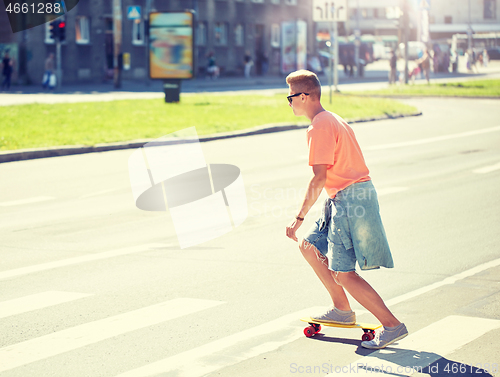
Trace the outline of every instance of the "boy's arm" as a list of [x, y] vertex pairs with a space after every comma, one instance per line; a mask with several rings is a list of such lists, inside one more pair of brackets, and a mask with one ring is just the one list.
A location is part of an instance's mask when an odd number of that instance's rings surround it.
[[[307, 214], [318, 198], [321, 192], [324, 187], [326, 180], [326, 176], [327, 170], [329, 165], [313, 165], [313, 172], [314, 176], [310, 181], [308, 187], [301, 209], [296, 217], [304, 218]], [[286, 236], [298, 242], [295, 232], [301, 226], [303, 221], [296, 219], [294, 219], [290, 225], [286, 229]]]

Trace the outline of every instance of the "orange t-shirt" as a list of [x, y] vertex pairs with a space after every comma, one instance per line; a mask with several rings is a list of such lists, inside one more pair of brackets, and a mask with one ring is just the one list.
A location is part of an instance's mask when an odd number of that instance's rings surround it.
[[321, 164], [329, 165], [327, 172], [326, 182], [324, 187], [329, 197], [334, 198], [337, 192], [356, 182], [362, 182], [370, 180], [368, 169], [352, 128], [339, 116], [328, 111], [323, 111], [316, 115], [313, 120], [307, 131], [307, 138], [309, 150], [309, 166]]

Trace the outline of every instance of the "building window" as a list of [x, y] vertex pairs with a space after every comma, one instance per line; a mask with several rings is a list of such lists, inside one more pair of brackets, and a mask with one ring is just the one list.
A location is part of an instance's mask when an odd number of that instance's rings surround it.
[[89, 18], [85, 16], [77, 16], [75, 22], [75, 40], [77, 44], [87, 44], [90, 42], [89, 23]]
[[215, 44], [221, 46], [226, 46], [227, 44], [227, 27], [226, 23], [222, 22], [217, 22], [216, 21], [214, 30]]
[[[388, 7], [382, 10], [385, 15], [383, 18], [390, 19], [397, 19], [401, 16], [400, 15], [401, 12], [399, 7]], [[380, 9], [379, 12], [380, 14]]]
[[444, 19], [444, 23], [447, 24], [452, 24], [452, 16], [445, 16]]
[[242, 24], [237, 24], [234, 29], [235, 43], [235, 45], [239, 47], [244, 46], [244, 29]]
[[375, 8], [374, 11], [374, 18], [379, 19], [385, 19], [387, 18], [386, 13], [386, 9], [384, 8]]
[[493, 20], [497, 18], [496, 15], [496, 0], [484, 0], [484, 19], [489, 19]]
[[199, 22], [197, 23], [196, 32], [196, 45], [199, 46], [205, 46], [207, 43], [207, 31], [206, 24], [203, 22]]
[[133, 19], [132, 30], [132, 43], [135, 45], [143, 45], [145, 41], [144, 34], [144, 30], [145, 24], [143, 20], [141, 19], [135, 19], [134, 21]]

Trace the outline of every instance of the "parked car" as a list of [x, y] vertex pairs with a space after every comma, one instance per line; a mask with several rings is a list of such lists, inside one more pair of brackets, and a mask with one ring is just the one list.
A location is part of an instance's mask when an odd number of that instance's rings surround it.
[[487, 52], [490, 60], [500, 60], [500, 48], [496, 47], [497, 48], [491, 48], [487, 49]]

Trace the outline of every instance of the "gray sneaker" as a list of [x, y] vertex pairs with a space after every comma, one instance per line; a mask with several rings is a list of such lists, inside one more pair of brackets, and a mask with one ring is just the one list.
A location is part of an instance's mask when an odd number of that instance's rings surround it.
[[354, 311], [347, 312], [341, 311], [336, 308], [332, 308], [334, 309], [329, 309], [324, 313], [315, 316], [311, 316], [311, 318], [317, 321], [339, 324], [348, 325], [352, 325], [356, 323], [356, 316]]
[[380, 332], [378, 332], [374, 340], [368, 341], [364, 341], [361, 343], [362, 347], [372, 349], [381, 349], [397, 341], [402, 339], [408, 335], [408, 332], [404, 323], [402, 323], [390, 331], [386, 328]]

